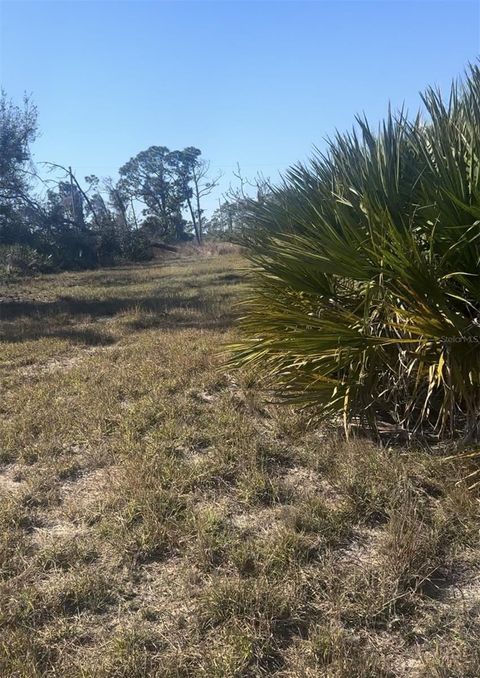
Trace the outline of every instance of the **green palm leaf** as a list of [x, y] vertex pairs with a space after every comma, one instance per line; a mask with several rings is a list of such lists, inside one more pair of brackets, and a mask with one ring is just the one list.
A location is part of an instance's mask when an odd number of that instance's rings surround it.
[[316, 153], [309, 166], [297, 165], [289, 170], [281, 186], [274, 188], [266, 201], [251, 204], [250, 224], [241, 239], [255, 268], [253, 293], [241, 324], [241, 341], [232, 348], [234, 364], [252, 363], [269, 376], [279, 396], [314, 408], [320, 416], [342, 415], [346, 422], [357, 421], [375, 429], [379, 420], [387, 418], [412, 431], [430, 429], [441, 435], [460, 429], [477, 436], [479, 430], [480, 389], [480, 69], [472, 65], [463, 85], [453, 85], [447, 103], [436, 90], [428, 89], [423, 98], [429, 119], [425, 123], [419, 116], [411, 123], [403, 112], [394, 117], [391, 112], [375, 134], [364, 118], [357, 118], [357, 128], [349, 134], [336, 134], [325, 154]]

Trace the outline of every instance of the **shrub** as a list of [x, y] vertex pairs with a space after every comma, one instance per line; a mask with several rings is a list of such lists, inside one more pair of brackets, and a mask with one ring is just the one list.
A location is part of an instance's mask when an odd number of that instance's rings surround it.
[[152, 259], [152, 247], [149, 239], [142, 231], [131, 231], [126, 233], [122, 243], [122, 254], [125, 259], [133, 261], [146, 261]]
[[0, 277], [26, 275], [37, 272], [47, 272], [53, 269], [52, 263], [50, 259], [40, 254], [34, 249], [26, 245], [13, 244], [15, 245], [0, 245]]
[[453, 85], [447, 103], [436, 90], [428, 89], [423, 97], [429, 118], [409, 120], [403, 112], [388, 115], [376, 134], [364, 118], [357, 118], [357, 126], [351, 133], [335, 135], [324, 154], [317, 154], [308, 166], [298, 165], [289, 170], [283, 182], [261, 203], [251, 203], [249, 221], [243, 240], [256, 271], [253, 289], [242, 324], [244, 338], [234, 347], [237, 364], [254, 363], [268, 374], [282, 397], [315, 408], [320, 416], [342, 415], [346, 423], [354, 421], [375, 430], [381, 418], [409, 431], [429, 430], [442, 435], [463, 429], [468, 435], [478, 437], [480, 405], [480, 228], [480, 69], [474, 65], [461, 85]]

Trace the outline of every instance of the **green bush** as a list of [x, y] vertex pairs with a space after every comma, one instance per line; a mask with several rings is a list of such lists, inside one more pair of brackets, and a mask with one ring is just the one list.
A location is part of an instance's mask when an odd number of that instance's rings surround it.
[[34, 249], [26, 245], [15, 244], [13, 245], [0, 245], [0, 277], [15, 277], [40, 272], [46, 272], [51, 271], [53, 267], [49, 258], [40, 254]]
[[443, 435], [461, 431], [478, 438], [480, 401], [480, 69], [474, 65], [461, 85], [453, 85], [447, 103], [436, 90], [428, 89], [423, 98], [428, 116], [410, 121], [405, 114], [389, 114], [375, 134], [365, 119], [357, 118], [357, 128], [330, 141], [326, 153], [317, 155], [308, 166], [298, 165], [289, 170], [283, 182], [261, 203], [251, 203], [249, 226], [242, 240], [255, 269], [252, 295], [242, 322], [243, 338], [234, 348], [237, 364], [254, 363], [270, 376], [282, 397], [313, 407], [320, 416], [343, 416], [345, 422], [358, 422], [375, 430], [380, 420], [388, 420], [408, 431], [428, 431]]
[[141, 231], [131, 231], [126, 233], [122, 243], [122, 255], [125, 259], [133, 261], [149, 261], [152, 257], [152, 248], [149, 238]]

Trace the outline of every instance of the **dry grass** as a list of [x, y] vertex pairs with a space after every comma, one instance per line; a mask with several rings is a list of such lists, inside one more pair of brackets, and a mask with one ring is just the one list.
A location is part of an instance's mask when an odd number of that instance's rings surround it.
[[466, 471], [426, 450], [379, 449], [361, 439], [348, 443], [314, 429], [301, 414], [267, 405], [254, 374], [228, 372], [217, 349], [232, 339], [235, 305], [248, 283], [237, 254], [213, 255], [86, 273], [45, 276], [8, 286], [1, 300], [0, 509], [0, 676], [216, 678], [270, 676], [289, 678], [371, 676], [480, 676], [479, 628], [480, 594], [478, 499], [459, 480]]

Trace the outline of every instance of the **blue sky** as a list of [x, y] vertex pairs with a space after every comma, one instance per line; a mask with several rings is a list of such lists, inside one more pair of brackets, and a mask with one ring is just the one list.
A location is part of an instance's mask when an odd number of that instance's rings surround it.
[[[197, 145], [211, 162], [213, 171], [223, 170], [222, 191], [228, 186], [237, 161], [245, 175], [252, 176], [258, 171], [274, 179], [281, 170], [311, 154], [314, 144], [321, 147], [324, 137], [351, 126], [355, 113], [364, 111], [374, 122], [382, 116], [390, 100], [395, 108], [405, 103], [412, 112], [420, 106], [418, 92], [430, 83], [446, 88], [480, 52], [479, 2], [470, 0], [421, 0], [285, 1], [163, 1], [0, 0], [0, 80], [9, 95], [19, 101], [24, 91], [31, 92], [39, 108], [41, 135], [34, 147], [36, 159], [71, 165], [80, 177], [88, 174], [111, 175], [133, 155], [152, 144], [178, 148]], [[207, 206], [214, 206], [219, 196], [218, 191]]]

